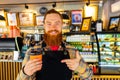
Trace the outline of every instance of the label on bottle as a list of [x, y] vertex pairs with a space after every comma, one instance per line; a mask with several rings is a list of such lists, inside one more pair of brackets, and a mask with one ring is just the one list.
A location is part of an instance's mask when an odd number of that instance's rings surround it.
[[96, 26], [96, 31], [102, 31], [102, 23], [97, 23]]

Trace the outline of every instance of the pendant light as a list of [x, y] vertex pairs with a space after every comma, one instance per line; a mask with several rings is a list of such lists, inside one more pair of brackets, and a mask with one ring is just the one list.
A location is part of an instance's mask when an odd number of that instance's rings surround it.
[[0, 20], [5, 21], [5, 16], [4, 18], [1, 14], [0, 16]]
[[86, 6], [89, 6], [90, 4], [90, 0], [88, 0], [88, 3], [87, 1]]

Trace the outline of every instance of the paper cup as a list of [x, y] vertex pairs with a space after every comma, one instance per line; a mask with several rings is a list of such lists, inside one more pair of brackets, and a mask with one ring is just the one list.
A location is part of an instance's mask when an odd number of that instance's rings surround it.
[[30, 60], [37, 59], [43, 60], [42, 59], [42, 54], [37, 54], [39, 55], [30, 55]]

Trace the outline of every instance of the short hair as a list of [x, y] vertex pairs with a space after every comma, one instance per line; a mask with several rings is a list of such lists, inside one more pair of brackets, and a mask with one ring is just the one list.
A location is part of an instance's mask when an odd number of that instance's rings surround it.
[[44, 20], [42, 21], [45, 23], [46, 16], [49, 14], [50, 14], [54, 13], [59, 15], [62, 21], [63, 18], [61, 14], [57, 11], [55, 9], [51, 9], [49, 10], [48, 10], [44, 16]]

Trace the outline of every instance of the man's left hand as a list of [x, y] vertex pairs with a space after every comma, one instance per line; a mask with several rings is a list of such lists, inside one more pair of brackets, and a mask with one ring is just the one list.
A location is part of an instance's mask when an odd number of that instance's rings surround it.
[[80, 59], [81, 61], [81, 56], [79, 55], [79, 51], [75, 51], [77, 52], [74, 54], [76, 54], [76, 58], [72, 59], [65, 59], [60, 62], [65, 63], [66, 63], [68, 68], [69, 68], [69, 69], [74, 71], [79, 65]]

